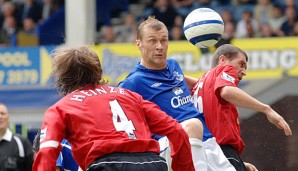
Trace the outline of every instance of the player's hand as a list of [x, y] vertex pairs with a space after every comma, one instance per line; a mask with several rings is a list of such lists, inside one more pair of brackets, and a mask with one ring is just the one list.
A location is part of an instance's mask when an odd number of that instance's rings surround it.
[[265, 112], [266, 115], [268, 120], [269, 120], [269, 122], [273, 124], [280, 129], [283, 129], [285, 134], [285, 135], [289, 136], [293, 134], [292, 133], [291, 129], [288, 124], [284, 119], [282, 116], [281, 116], [271, 108], [269, 108], [268, 111]]
[[244, 162], [244, 164], [246, 168], [247, 171], [258, 171], [256, 167], [250, 163]]

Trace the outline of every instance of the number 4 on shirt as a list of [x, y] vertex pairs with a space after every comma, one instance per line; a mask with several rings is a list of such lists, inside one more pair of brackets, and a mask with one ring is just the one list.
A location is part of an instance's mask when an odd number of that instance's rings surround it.
[[113, 116], [112, 117], [114, 126], [117, 131], [125, 131], [127, 134], [129, 139], [136, 139], [136, 137], [134, 133], [135, 128], [131, 120], [128, 120], [128, 119], [120, 105], [117, 100], [114, 100], [109, 102], [110, 103], [111, 111]]

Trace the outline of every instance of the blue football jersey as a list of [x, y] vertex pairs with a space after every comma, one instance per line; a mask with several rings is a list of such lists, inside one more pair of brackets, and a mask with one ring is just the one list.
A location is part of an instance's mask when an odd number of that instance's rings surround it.
[[61, 171], [76, 171], [78, 170], [78, 166], [72, 155], [71, 150], [71, 146], [67, 140], [65, 139], [63, 139], [61, 143], [62, 147], [62, 149], [56, 162], [56, 166], [59, 166], [61, 169]]
[[135, 67], [126, 78], [126, 79], [119, 83], [119, 87], [123, 87], [138, 93], [138, 94], [142, 95], [144, 99], [151, 101], [157, 104], [160, 108], [179, 122], [192, 118], [196, 118], [200, 119], [204, 126], [204, 133], [203, 142], [207, 139], [212, 137], [212, 135], [206, 126], [204, 116], [203, 114], [198, 112], [193, 103], [192, 97], [189, 89], [186, 82], [182, 71], [177, 61], [173, 59], [167, 59], [167, 65], [165, 69], [161, 70], [153, 70], [146, 68], [139, 63]]

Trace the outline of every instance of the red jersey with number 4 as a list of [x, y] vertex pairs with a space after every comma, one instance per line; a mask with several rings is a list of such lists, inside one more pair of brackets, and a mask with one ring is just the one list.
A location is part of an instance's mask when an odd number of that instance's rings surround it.
[[72, 146], [72, 153], [76, 161], [81, 168], [86, 168], [96, 159], [104, 155], [117, 152], [154, 152], [159, 153], [159, 145], [157, 141], [151, 138], [151, 132], [158, 135], [166, 135], [171, 141], [175, 140], [172, 145], [173, 164], [172, 166], [174, 170], [194, 170], [188, 136], [184, 131], [178, 122], [160, 110], [158, 106], [151, 102], [143, 100], [141, 96], [126, 89], [112, 87], [105, 85], [99, 85], [95, 87], [87, 87], [71, 93], [64, 97], [45, 112], [43, 124], [42, 125], [40, 151], [36, 154], [33, 171], [41, 171], [55, 170], [55, 163], [61, 148], [60, 142], [64, 137], [68, 140]]
[[245, 145], [243, 141], [240, 136], [240, 126], [238, 112], [236, 106], [232, 104], [221, 98], [220, 93], [220, 89], [225, 86], [238, 86], [239, 80], [237, 74], [236, 68], [229, 65], [219, 66], [210, 70], [201, 77], [192, 91], [193, 96], [195, 105], [200, 112], [204, 113], [206, 121], [207, 126], [213, 135], [216, 139], [219, 145], [232, 145], [236, 149], [239, 154], [241, 154], [243, 150]]

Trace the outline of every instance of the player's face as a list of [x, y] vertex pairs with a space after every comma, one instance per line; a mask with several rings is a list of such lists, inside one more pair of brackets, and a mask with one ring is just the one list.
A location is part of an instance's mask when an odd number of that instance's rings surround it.
[[238, 79], [241, 80], [243, 76], [245, 76], [246, 75], [247, 63], [246, 57], [243, 54], [239, 53], [238, 53], [237, 57], [233, 58], [235, 59], [229, 60], [228, 59], [228, 64], [233, 66], [236, 67], [238, 75]]
[[6, 107], [2, 105], [0, 105], [0, 130], [4, 130], [8, 127], [9, 121], [9, 117], [8, 112]]
[[145, 27], [144, 30], [142, 40], [136, 40], [136, 44], [142, 55], [141, 64], [146, 67], [152, 69], [160, 70], [165, 68], [167, 63], [166, 63], [168, 44], [168, 32], [167, 28], [162, 28], [162, 29], [158, 31]]

